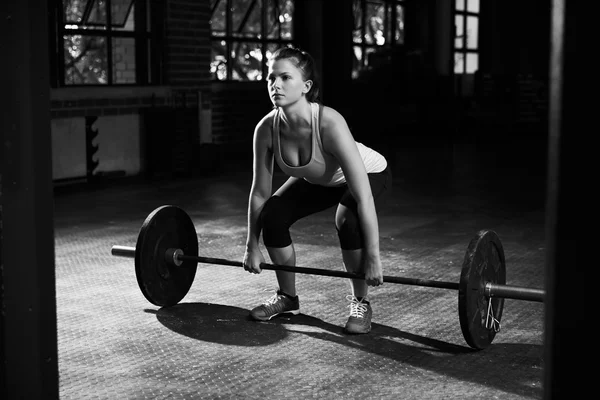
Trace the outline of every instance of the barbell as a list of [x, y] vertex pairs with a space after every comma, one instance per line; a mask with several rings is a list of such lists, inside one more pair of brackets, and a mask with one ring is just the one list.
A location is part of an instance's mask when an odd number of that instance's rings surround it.
[[[196, 274], [198, 263], [243, 267], [243, 263], [219, 258], [202, 257], [198, 255], [198, 238], [193, 221], [183, 209], [172, 205], [163, 205], [152, 211], [144, 221], [137, 237], [136, 247], [114, 245], [110, 252], [114, 256], [134, 258], [135, 270], [138, 285], [146, 299], [155, 306], [166, 307], [174, 306], [184, 298], [190, 289]], [[461, 330], [468, 345], [475, 349], [483, 349], [490, 345], [499, 329], [505, 298], [539, 302], [544, 302], [545, 290], [539, 289], [506, 285], [506, 270], [504, 250], [498, 235], [493, 230], [481, 230], [471, 239], [465, 254], [459, 283], [384, 275], [383, 282], [454, 290], [458, 290], [458, 311]], [[364, 275], [342, 271], [262, 263], [261, 268], [265, 270], [276, 270], [307, 274], [355, 279], [364, 279]]]

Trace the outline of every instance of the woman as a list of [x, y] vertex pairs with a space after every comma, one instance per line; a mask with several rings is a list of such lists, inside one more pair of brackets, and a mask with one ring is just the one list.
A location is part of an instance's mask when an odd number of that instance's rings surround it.
[[[247, 242], [243, 262], [245, 269], [252, 273], [260, 273], [264, 258], [259, 248], [259, 238], [262, 230], [264, 244], [273, 263], [283, 265], [296, 265], [296, 255], [289, 231], [290, 226], [299, 219], [337, 205], [335, 222], [345, 267], [350, 272], [364, 274], [365, 279], [352, 279], [352, 295], [346, 296], [350, 302], [350, 315], [344, 329], [349, 333], [368, 333], [371, 328], [372, 307], [367, 299], [369, 286], [378, 286], [384, 283], [379, 248], [379, 233], [375, 199], [380, 199], [391, 184], [391, 175], [385, 158], [375, 151], [355, 141], [343, 116], [335, 110], [319, 103], [314, 60], [307, 52], [287, 46], [276, 51], [270, 59], [268, 75], [268, 90], [274, 108], [256, 125], [253, 142], [253, 180], [249, 197]], [[274, 296], [251, 311], [253, 319], [265, 321], [283, 313], [299, 314], [299, 302], [295, 286], [295, 273], [276, 271], [279, 289]], [[290, 178], [272, 194], [274, 160]]]

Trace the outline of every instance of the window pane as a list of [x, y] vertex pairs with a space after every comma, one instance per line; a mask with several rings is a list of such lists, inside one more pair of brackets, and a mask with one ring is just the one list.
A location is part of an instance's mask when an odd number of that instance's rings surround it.
[[[271, 58], [275, 51], [282, 47], [286, 46], [278, 43], [268, 43], [266, 46], [266, 63], [265, 67], [268, 67], [268, 62]], [[265, 68], [265, 74], [267, 73]]]
[[276, 43], [268, 43], [266, 49], [266, 59], [269, 60], [276, 50], [284, 46]]
[[384, 25], [385, 8], [383, 2], [379, 1], [368, 1], [367, 4], [366, 14], [367, 22], [367, 30], [365, 34], [365, 42], [369, 44], [376, 44], [381, 45], [385, 44]]
[[361, 0], [353, 0], [353, 14], [354, 18], [353, 31], [353, 43], [362, 43], [362, 25], [363, 27], [362, 18], [363, 16], [361, 4]]
[[463, 11], [465, 10], [465, 0], [456, 0], [456, 10]]
[[232, 79], [235, 80], [249, 81], [262, 80], [262, 55], [260, 43], [232, 42]]
[[404, 27], [404, 22], [405, 18], [404, 11], [404, 7], [400, 5], [396, 5], [396, 15], [395, 38], [395, 42], [398, 43], [404, 43], [404, 34], [405, 36]]
[[[65, 29], [106, 29], [106, 11], [105, 0], [63, 0], [63, 5], [65, 24]], [[86, 6], [89, 6], [88, 2], [91, 6], [86, 15]]]
[[272, 0], [267, 2], [267, 37], [270, 39], [284, 39], [291, 40], [293, 35], [293, 18], [294, 4], [293, 0]]
[[107, 49], [105, 37], [91, 36], [69, 35], [63, 37], [64, 46], [65, 84], [69, 85], [74, 84], [106, 84], [108, 80], [107, 77]]
[[293, 40], [293, 24], [294, 4], [294, 0], [279, 0], [283, 3], [283, 10], [282, 14], [283, 18], [280, 18], [281, 26], [281, 39]]
[[106, 0], [94, 0], [89, 16], [85, 22], [89, 25], [96, 25], [94, 26], [106, 25], [107, 18], [106, 17]]
[[454, 73], [459, 74], [463, 74], [465, 70], [465, 64], [464, 53], [460, 52], [455, 52], [454, 57]]
[[478, 45], [478, 17], [472, 16], [468, 16], [467, 21], [466, 40], [468, 49], [477, 49]]
[[[211, 17], [210, 22], [212, 34], [216, 36], [224, 36], [226, 33], [226, 0], [213, 0], [213, 7], [214, 11]], [[214, 7], [216, 3], [216, 8]]]
[[232, 6], [231, 10], [232, 16], [232, 34], [236, 36], [252, 37], [261, 38], [261, 11], [262, 1], [260, 0], [253, 1], [247, 0], [232, 0]]
[[358, 78], [363, 68], [363, 55], [362, 48], [358, 46], [354, 46], [353, 49], [353, 56], [352, 77], [354, 79]]
[[112, 39], [113, 75], [113, 83], [118, 84], [135, 84], [136, 82], [135, 47], [135, 39], [131, 38], [120, 38], [116, 37]]
[[221, 80], [225, 80], [228, 78], [227, 73], [227, 63], [226, 46], [226, 42], [222, 40], [218, 41], [212, 41], [211, 57], [211, 61], [210, 68], [213, 79]]
[[392, 36], [391, 38], [392, 30], [392, 5], [390, 4], [386, 4], [385, 7], [385, 11], [384, 15], [385, 19], [384, 24], [384, 39], [386, 43], [392, 43]]
[[478, 69], [478, 54], [476, 53], [467, 53], [466, 58], [466, 73], [470, 74], [475, 73]]
[[460, 49], [464, 47], [464, 15], [455, 15], [455, 45], [454, 43], [455, 48]]
[[113, 29], [125, 31], [134, 31], [135, 29], [134, 9], [133, 0], [111, 0], [111, 24]]
[[475, 13], [479, 13], [479, 0], [468, 0], [467, 3], [467, 11]]
[[63, 0], [64, 20], [65, 24], [80, 24], [88, 0]]

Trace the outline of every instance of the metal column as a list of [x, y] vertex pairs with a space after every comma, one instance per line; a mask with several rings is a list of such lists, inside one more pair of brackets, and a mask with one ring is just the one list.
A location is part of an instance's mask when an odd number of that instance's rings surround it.
[[0, 70], [2, 108], [0, 112], [0, 175], [1, 183], [0, 206], [0, 305], [2, 309], [0, 316], [0, 399], [56, 399], [59, 395], [57, 349], [57, 327], [56, 314], [52, 171], [50, 129], [50, 99], [47, 0], [10, 0], [0, 2], [0, 52], [2, 59]]

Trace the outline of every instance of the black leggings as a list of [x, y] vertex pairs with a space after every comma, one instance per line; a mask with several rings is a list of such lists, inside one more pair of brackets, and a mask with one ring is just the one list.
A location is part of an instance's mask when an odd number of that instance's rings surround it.
[[[303, 179], [297, 179], [293, 184], [289, 186], [282, 192], [277, 193], [267, 200], [262, 210], [260, 218], [263, 234], [263, 240], [266, 247], [281, 248], [291, 245], [292, 241], [289, 230], [293, 223], [304, 217], [327, 209], [337, 204], [345, 206], [353, 215], [345, 215], [340, 227], [336, 225], [341, 248], [345, 250], [354, 250], [364, 248], [361, 230], [358, 221], [357, 204], [349, 189], [347, 184], [331, 187], [312, 184]], [[376, 206], [382, 202], [385, 193], [391, 188], [392, 180], [391, 172], [388, 167], [383, 172], [367, 174]]]

